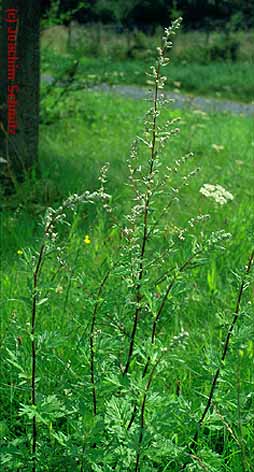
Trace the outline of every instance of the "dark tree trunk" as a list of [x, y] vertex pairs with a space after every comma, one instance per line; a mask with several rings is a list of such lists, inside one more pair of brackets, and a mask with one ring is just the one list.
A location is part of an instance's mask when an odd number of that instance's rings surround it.
[[38, 160], [39, 103], [40, 55], [40, 0], [3, 0], [0, 9], [1, 20], [0, 27], [0, 172], [1, 180], [6, 185], [20, 181], [30, 172], [32, 168], [37, 168]]

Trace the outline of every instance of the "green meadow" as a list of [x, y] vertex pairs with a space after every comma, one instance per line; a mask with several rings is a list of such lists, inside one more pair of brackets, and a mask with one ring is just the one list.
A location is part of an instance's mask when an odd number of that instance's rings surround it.
[[[254, 90], [254, 67], [253, 63], [244, 63], [212, 62], [205, 64], [182, 62], [175, 64], [173, 61], [169, 68], [164, 69], [165, 76], [167, 77], [166, 90], [217, 98], [222, 99], [229, 99], [241, 102], [248, 103], [253, 100]], [[77, 72], [77, 78], [80, 82], [80, 87], [98, 85], [96, 84], [106, 83], [110, 85], [138, 85], [143, 86], [147, 85], [147, 78], [146, 73], [153, 63], [153, 59], [145, 59], [120, 60], [116, 57], [110, 58], [83, 57], [78, 54], [73, 55], [63, 54], [61, 62], [57, 59], [55, 54], [45, 52], [44, 73], [49, 74], [55, 77], [61, 77], [72, 68], [73, 60], [79, 59], [80, 63]]]

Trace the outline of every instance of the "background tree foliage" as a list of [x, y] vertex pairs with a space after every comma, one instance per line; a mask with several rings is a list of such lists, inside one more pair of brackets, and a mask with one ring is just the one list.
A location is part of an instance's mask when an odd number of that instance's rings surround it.
[[[169, 20], [181, 14], [185, 29], [205, 29], [208, 27], [223, 27], [226, 23], [231, 22], [234, 28], [252, 28], [254, 24], [254, 0], [158, 0], [155, 2], [152, 0], [91, 0], [85, 3], [85, 8], [77, 10], [74, 14], [74, 18], [81, 23], [93, 22], [112, 23], [120, 24], [129, 27], [138, 27], [142, 29], [146, 29], [150, 26], [155, 27], [158, 25], [166, 26]], [[59, 12], [65, 12], [71, 9], [76, 9], [80, 2], [79, 0], [58, 0]], [[48, 0], [43, 5], [43, 13], [45, 13], [53, 2]]]

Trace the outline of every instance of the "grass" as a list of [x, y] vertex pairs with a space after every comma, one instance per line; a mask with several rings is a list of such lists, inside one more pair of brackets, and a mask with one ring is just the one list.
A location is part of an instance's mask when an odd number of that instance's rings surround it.
[[[41, 163], [44, 180], [38, 188], [37, 183], [23, 197], [23, 210], [26, 210], [26, 197], [32, 213], [30, 222], [20, 208], [14, 217], [12, 210], [3, 234], [6, 245], [4, 253], [10, 255], [13, 245], [6, 242], [12, 238], [17, 241], [15, 247], [22, 246], [27, 240], [29, 232], [33, 233], [35, 215], [43, 212], [46, 205], [50, 205], [78, 189], [92, 189], [101, 165], [107, 161], [111, 163], [109, 190], [118, 195], [123, 191], [123, 183], [126, 178], [126, 166], [131, 140], [142, 127], [142, 119], [147, 104], [100, 93], [82, 91], [74, 93], [67, 100], [68, 108], [64, 105], [59, 112], [59, 120], [54, 125], [41, 127]], [[175, 153], [180, 155], [191, 150], [195, 153], [197, 164], [202, 167], [202, 177], [195, 187], [195, 191], [191, 190], [188, 199], [191, 207], [197, 208], [196, 198], [201, 182], [219, 182], [229, 188], [233, 194], [237, 193], [233, 206], [237, 208], [247, 208], [252, 195], [252, 183], [253, 127], [252, 118], [237, 117], [226, 114], [208, 115], [198, 111], [193, 113], [181, 112], [182, 119], [186, 124], [182, 128], [181, 139], [176, 139], [173, 150], [169, 149], [169, 161]], [[179, 115], [178, 111], [170, 110], [164, 114], [175, 117]], [[226, 209], [221, 213], [221, 219], [217, 223], [221, 225]], [[20, 227], [18, 234], [13, 229], [16, 224]], [[224, 146], [219, 152], [213, 145]], [[239, 197], [242, 203], [239, 207]], [[25, 221], [20, 225], [23, 217]]]
[[[36, 224], [35, 217], [42, 215], [46, 206], [59, 202], [67, 195], [81, 189], [93, 189], [100, 168], [106, 161], [111, 163], [109, 189], [114, 195], [117, 202], [122, 206], [121, 194], [125, 192], [123, 187], [127, 174], [126, 166], [131, 140], [142, 127], [142, 119], [147, 104], [105, 94], [85, 91], [73, 93], [67, 100], [68, 108], [64, 105], [59, 112], [59, 120], [52, 126], [41, 126], [41, 146], [40, 157], [43, 179], [39, 186], [36, 181], [31, 189], [30, 183], [17, 198], [21, 200], [20, 205], [14, 213], [12, 207], [9, 211], [7, 206], [3, 228], [4, 259], [16, 258], [16, 250], [33, 241]], [[242, 225], [236, 223], [241, 219], [249, 219], [249, 206], [253, 193], [252, 155], [254, 147], [252, 118], [237, 117], [226, 114], [209, 115], [198, 110], [193, 112], [180, 112], [183, 122], [181, 137], [175, 140], [173, 148], [168, 150], [169, 163], [175, 154], [182, 155], [191, 150], [195, 153], [196, 164], [202, 168], [201, 175], [189, 192], [186, 205], [186, 212], [181, 209], [181, 224], [193, 207], [193, 214], [203, 202], [210, 210], [212, 206], [203, 201], [198, 191], [202, 182], [224, 184], [235, 196], [235, 200], [230, 206], [219, 213], [215, 211], [215, 227], [224, 226], [224, 221], [228, 220], [238, 228], [241, 234]], [[174, 117], [179, 115], [178, 111], [170, 110], [164, 115]], [[216, 150], [217, 145], [223, 147]], [[16, 225], [20, 230], [15, 231]], [[243, 215], [238, 217], [237, 212]]]
[[[106, 217], [96, 205], [77, 209], [69, 227], [65, 226], [59, 231], [59, 250], [52, 252], [45, 261], [40, 278], [38, 316], [36, 330], [38, 373], [37, 387], [39, 438], [38, 471], [49, 472], [92, 470], [100, 472], [130, 470], [127, 464], [134, 461], [138, 431], [138, 421], [134, 423], [134, 431], [127, 434], [126, 427], [136, 391], [142, 396], [145, 388], [137, 368], [146, 352], [142, 332], [137, 349], [137, 364], [131, 377], [119, 382], [119, 344], [124, 347], [127, 342], [121, 330], [131, 328], [128, 306], [131, 301], [125, 286], [120, 286], [116, 274], [103, 294], [98, 295], [98, 288], [111, 255], [118, 249], [119, 240], [110, 215]], [[242, 267], [246, 264], [253, 242], [254, 215], [253, 136], [253, 123], [251, 118], [226, 114], [209, 115], [197, 110], [193, 112], [181, 111], [181, 134], [175, 137], [164, 153], [164, 168], [177, 158], [193, 150], [195, 159], [187, 165], [186, 173], [194, 167], [201, 167], [200, 172], [183, 191], [181, 201], [174, 204], [165, 219], [165, 231], [159, 242], [162, 248], [167, 246], [175, 226], [182, 227], [195, 215], [210, 213], [210, 218], [202, 229], [195, 229], [185, 245], [180, 239], [176, 241], [176, 256], [170, 255], [169, 266], [186, 258], [197, 237], [223, 228], [233, 236], [223, 249], [217, 248], [179, 279], [172, 294], [168, 298], [160, 335], [167, 346], [182, 327], [189, 332], [189, 341], [184, 350], [177, 348], [159, 368], [148, 403], [141, 471], [177, 472], [186, 446], [195, 432], [195, 422], [200, 416], [219, 357], [222, 342], [235, 305]], [[2, 317], [1, 350], [4, 379], [1, 385], [2, 417], [1, 421], [2, 461], [3, 472], [27, 469], [31, 464], [28, 444], [31, 440], [29, 425], [33, 414], [29, 401], [31, 338], [29, 330], [31, 305], [32, 257], [37, 257], [42, 230], [38, 224], [47, 206], [57, 206], [69, 193], [95, 188], [100, 166], [110, 161], [107, 191], [112, 194], [112, 204], [119, 222], [131, 203], [127, 187], [127, 160], [133, 136], [142, 132], [146, 103], [90, 91], [73, 92], [52, 111], [50, 96], [43, 102], [47, 112], [55, 117], [53, 125], [42, 125], [40, 129], [42, 180], [26, 182], [17, 195], [4, 202], [2, 222]], [[254, 300], [252, 292], [246, 288], [244, 306], [213, 406], [201, 435], [198, 458], [190, 457], [189, 471], [207, 467], [212, 471], [231, 472], [250, 472], [254, 460], [253, 451], [253, 334], [252, 313]], [[92, 415], [88, 341], [95, 302], [98, 298], [101, 305], [97, 316], [96, 381], [98, 385], [98, 417]], [[201, 196], [199, 190], [203, 183], [221, 184], [234, 195], [234, 200], [223, 207]], [[162, 112], [162, 121], [179, 116], [178, 112], [169, 108]], [[83, 240], [87, 233], [92, 244], [85, 244]], [[123, 401], [124, 392], [129, 392], [127, 401]], [[161, 294], [157, 293], [153, 303], [157, 303]], [[161, 250], [154, 245], [154, 255]]]

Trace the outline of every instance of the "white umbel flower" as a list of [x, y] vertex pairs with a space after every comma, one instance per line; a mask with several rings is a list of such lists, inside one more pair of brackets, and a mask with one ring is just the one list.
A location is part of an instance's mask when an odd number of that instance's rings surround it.
[[226, 204], [229, 201], [233, 200], [234, 196], [228, 191], [225, 188], [218, 184], [215, 185], [211, 184], [204, 184], [200, 189], [200, 193], [204, 196], [208, 198], [212, 198], [218, 203], [222, 205]]

